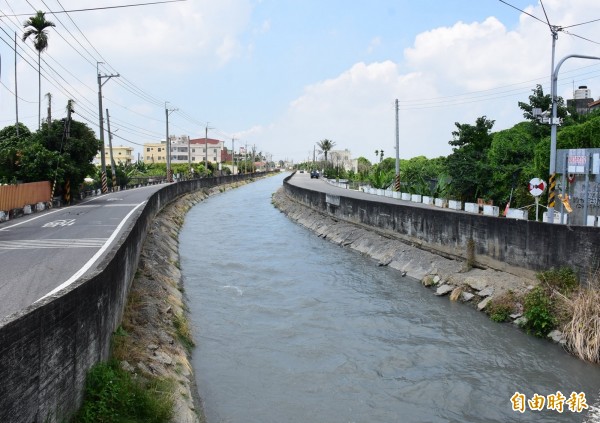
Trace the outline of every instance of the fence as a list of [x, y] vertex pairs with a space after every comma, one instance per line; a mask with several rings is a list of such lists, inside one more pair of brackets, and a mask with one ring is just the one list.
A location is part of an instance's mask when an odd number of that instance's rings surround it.
[[24, 183], [24, 184], [0, 186], [0, 210], [7, 211], [17, 208], [21, 208], [27, 205], [32, 205], [41, 202], [51, 202], [51, 185], [49, 181], [41, 181], [43, 182]]

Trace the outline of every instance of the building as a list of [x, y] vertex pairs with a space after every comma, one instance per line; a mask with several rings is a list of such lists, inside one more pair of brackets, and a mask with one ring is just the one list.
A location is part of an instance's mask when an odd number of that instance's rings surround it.
[[347, 148], [343, 150], [330, 150], [328, 153], [328, 159], [334, 167], [340, 167], [347, 171], [353, 170], [353, 162], [351, 152]]
[[[221, 163], [231, 156], [231, 153], [227, 154], [227, 150], [224, 146], [225, 142], [220, 140], [208, 138], [191, 139], [189, 136], [170, 136], [170, 146], [171, 150], [170, 154], [171, 160], [171, 164], [178, 164], [187, 163], [196, 164], [203, 163], [207, 160], [213, 163]], [[164, 140], [159, 143], [145, 143], [143, 149], [144, 152], [142, 160], [146, 163], [166, 163], [167, 159], [167, 144]]]
[[142, 161], [145, 163], [166, 163], [167, 159], [167, 146], [165, 141], [162, 141], [158, 143], [144, 143], [143, 148]]
[[191, 163], [202, 163], [206, 160], [213, 163], [223, 163], [223, 159], [224, 141], [213, 139], [199, 138], [201, 139], [190, 139], [190, 147]]
[[[133, 153], [134, 149], [131, 147], [121, 146], [113, 147], [113, 158], [116, 164], [131, 164], [133, 161]], [[106, 165], [111, 165], [110, 156], [110, 148], [107, 146], [105, 146], [105, 161]], [[101, 165], [101, 152], [97, 152], [99, 153], [94, 157], [93, 164], [96, 165]]]
[[567, 100], [567, 108], [575, 108], [575, 111], [579, 114], [587, 114], [591, 110], [590, 106], [595, 103], [596, 103], [593, 98], [591, 94], [591, 90], [586, 86], [579, 86], [574, 92], [573, 99]]

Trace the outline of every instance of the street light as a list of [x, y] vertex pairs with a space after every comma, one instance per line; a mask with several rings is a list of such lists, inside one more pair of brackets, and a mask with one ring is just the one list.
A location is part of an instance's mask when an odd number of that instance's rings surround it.
[[552, 84], [551, 88], [552, 92], [552, 106], [551, 129], [551, 146], [549, 170], [550, 175], [549, 180], [549, 193], [548, 216], [549, 223], [554, 223], [554, 203], [555, 178], [556, 166], [556, 150], [557, 128], [559, 121], [557, 115], [557, 85], [558, 73], [563, 63], [570, 58], [578, 58], [594, 60], [600, 60], [600, 57], [583, 55], [572, 54], [565, 57], [559, 61], [554, 70], [552, 76]]

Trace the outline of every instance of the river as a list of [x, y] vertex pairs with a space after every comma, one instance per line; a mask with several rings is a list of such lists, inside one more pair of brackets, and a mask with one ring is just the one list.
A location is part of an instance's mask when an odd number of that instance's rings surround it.
[[[600, 366], [581, 362], [547, 341], [528, 336], [509, 324], [496, 324], [472, 307], [435, 296], [418, 282], [355, 252], [336, 246], [289, 220], [271, 204], [271, 194], [282, 185], [284, 174], [263, 179], [205, 200], [189, 211], [180, 235], [181, 266], [196, 344], [192, 361], [208, 423], [405, 422], [496, 422], [519, 421], [568, 422], [599, 421]], [[519, 408], [522, 393], [527, 401], [537, 395], [556, 400], [558, 392], [582, 400], [583, 394], [591, 410], [570, 411], [565, 401], [563, 413], [546, 403], [537, 410], [513, 411], [513, 405]]]

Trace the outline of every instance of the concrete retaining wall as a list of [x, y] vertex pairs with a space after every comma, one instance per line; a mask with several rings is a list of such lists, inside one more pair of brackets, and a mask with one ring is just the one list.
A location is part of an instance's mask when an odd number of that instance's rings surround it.
[[408, 204], [388, 204], [370, 200], [356, 199], [339, 196], [339, 205], [328, 204], [324, 193], [301, 188], [290, 184], [287, 179], [284, 183], [286, 193], [306, 205], [331, 214], [340, 219], [373, 227], [421, 248], [449, 257], [466, 259], [468, 242], [471, 238], [475, 244], [475, 261], [482, 266], [509, 272], [516, 275], [533, 278], [536, 272], [564, 266], [574, 268], [585, 281], [591, 269], [596, 269], [600, 256], [600, 230], [595, 227], [554, 225], [539, 222], [473, 214], [444, 209], [412, 206]]
[[237, 175], [186, 181], [167, 185], [151, 197], [144, 208], [134, 215], [120, 240], [99, 266], [99, 271], [78, 281], [61, 292], [0, 321], [0, 422], [49, 423], [67, 421], [81, 404], [87, 371], [95, 364], [108, 358], [111, 336], [120, 324], [130, 285], [137, 268], [139, 257], [148, 228], [156, 214], [166, 205], [183, 194], [205, 188], [250, 178], [255, 175]]

